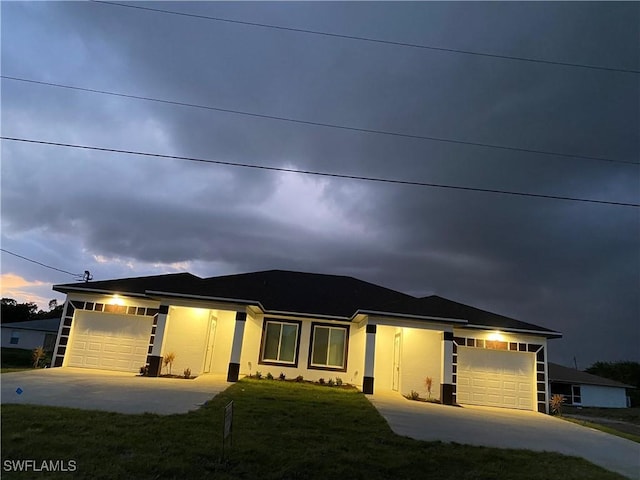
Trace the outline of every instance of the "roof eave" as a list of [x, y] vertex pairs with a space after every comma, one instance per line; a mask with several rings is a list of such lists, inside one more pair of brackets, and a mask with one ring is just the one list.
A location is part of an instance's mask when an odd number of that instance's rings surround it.
[[468, 328], [473, 328], [485, 330], [496, 330], [508, 332], [519, 333], [531, 334], [541, 336], [552, 339], [555, 338], [561, 338], [563, 333], [547, 330], [538, 330], [522, 329], [507, 327], [502, 327], [485, 325], [469, 324], [464, 326]]
[[448, 318], [444, 317], [440, 317], [421, 315], [405, 314], [401, 313], [377, 311], [373, 310], [359, 309], [352, 315], [351, 319], [355, 318], [358, 314], [390, 317], [399, 318], [403, 318], [432, 321], [446, 323], [456, 323], [466, 325], [469, 321], [462, 319]]
[[109, 290], [92, 288], [71, 286], [61, 285], [53, 285], [52, 289], [59, 292], [64, 293], [76, 292], [83, 293], [94, 293], [114, 295], [115, 294], [144, 298], [147, 296], [145, 294], [129, 292], [130, 291], [114, 290]]

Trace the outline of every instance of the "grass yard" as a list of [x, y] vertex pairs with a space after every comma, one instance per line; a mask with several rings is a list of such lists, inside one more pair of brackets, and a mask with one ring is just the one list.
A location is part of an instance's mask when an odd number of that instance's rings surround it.
[[21, 371], [29, 370], [32, 368], [22, 367], [1, 367], [0, 369], [0, 373], [11, 373]]
[[27, 349], [11, 348], [0, 348], [0, 368], [20, 368], [24, 369], [33, 367], [32, 351]]
[[[18, 405], [2, 405], [2, 464], [8, 459], [76, 460], [76, 473], [38, 474], [38, 478], [171, 479], [209, 478], [222, 479], [420, 479], [496, 479], [618, 479], [623, 478], [580, 459], [557, 454], [498, 449], [416, 441], [393, 434], [384, 420], [359, 391], [287, 382], [245, 379], [235, 384], [197, 411], [182, 415], [128, 415], [61, 408]], [[235, 412], [232, 450], [224, 462], [220, 460], [223, 406], [234, 400]], [[35, 478], [33, 472], [22, 474], [4, 472], [2, 478]]]
[[[564, 419], [581, 425], [600, 430], [606, 433], [622, 437], [635, 442], [640, 443], [640, 407], [626, 408], [608, 408], [586, 407], [581, 408], [571, 407], [563, 407], [563, 416]], [[576, 418], [572, 418], [575, 414]]]
[[637, 425], [640, 425], [640, 407], [624, 408], [609, 408], [587, 407], [580, 408], [574, 407], [564, 406], [562, 410], [564, 414], [573, 414], [577, 415], [610, 419], [623, 421]]

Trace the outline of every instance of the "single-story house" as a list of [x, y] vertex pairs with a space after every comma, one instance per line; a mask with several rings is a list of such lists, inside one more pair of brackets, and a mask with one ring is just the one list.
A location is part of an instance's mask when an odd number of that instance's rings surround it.
[[337, 379], [359, 386], [367, 395], [377, 390], [393, 390], [406, 394], [414, 390], [426, 397], [425, 378], [432, 378], [433, 396], [445, 404], [475, 404], [548, 412], [547, 340], [562, 336], [558, 332], [458, 303], [435, 295], [418, 298], [351, 277], [277, 270], [204, 278], [185, 273], [57, 285], [52, 288], [67, 295], [52, 365], [135, 371], [148, 363], [150, 375], [160, 375], [163, 356], [174, 352], [173, 373], [181, 373], [188, 367], [193, 375], [224, 372], [230, 382], [244, 375], [260, 373], [293, 378], [302, 375], [306, 380]]
[[591, 407], [624, 408], [629, 407], [629, 402], [626, 389], [636, 387], [609, 379], [549, 362], [549, 373], [550, 395], [559, 394], [564, 396], [564, 405]]
[[60, 317], [52, 319], [42, 319], [19, 322], [13, 322], [1, 324], [1, 346], [4, 348], [18, 348], [31, 350], [41, 346], [47, 351], [53, 352], [61, 321]]

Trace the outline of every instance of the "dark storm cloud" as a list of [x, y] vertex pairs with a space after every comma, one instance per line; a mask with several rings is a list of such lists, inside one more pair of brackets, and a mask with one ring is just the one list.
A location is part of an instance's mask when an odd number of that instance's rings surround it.
[[[2, 143], [2, 192], [3, 244], [27, 249], [34, 257], [92, 266], [103, 278], [151, 273], [180, 264], [203, 276], [271, 268], [282, 268], [352, 275], [418, 295], [435, 293], [565, 332], [565, 339], [554, 344], [550, 355], [559, 361], [639, 358], [640, 221], [636, 209], [302, 177], [249, 170]], [[638, 75], [501, 60], [352, 41], [199, 20], [89, 3], [4, 4], [2, 73], [185, 102], [367, 128], [634, 161], [639, 158]], [[277, 166], [549, 194], [638, 202], [638, 167], [347, 131], [52, 89], [3, 81], [3, 134]], [[159, 3], [158, 8], [454, 48], [637, 69], [638, 5], [603, 3], [199, 3]]]

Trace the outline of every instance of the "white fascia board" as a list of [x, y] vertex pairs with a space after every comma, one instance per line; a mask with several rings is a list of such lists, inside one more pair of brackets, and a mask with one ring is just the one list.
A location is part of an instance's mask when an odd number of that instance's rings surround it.
[[298, 312], [294, 312], [271, 310], [266, 310], [262, 309], [265, 315], [273, 315], [292, 316], [306, 318], [316, 318], [321, 319], [334, 320], [346, 322], [352, 322], [353, 317], [337, 316], [322, 314], [302, 313]]
[[190, 299], [196, 300], [211, 301], [241, 304], [246, 305], [259, 306], [264, 312], [264, 309], [260, 303], [260, 302], [251, 300], [227, 298], [223, 297], [203, 296], [199, 295], [157, 291], [148, 290], [145, 292], [147, 296], [162, 297], [170, 297]]
[[472, 324], [468, 324], [463, 328], [472, 328], [486, 330], [496, 331], [496, 330], [508, 332], [521, 333], [547, 337], [548, 338], [561, 338], [563, 333], [551, 331], [542, 331], [522, 329], [504, 327], [488, 326], [478, 325]]
[[351, 318], [353, 319], [356, 315], [361, 314], [371, 316], [371, 315], [383, 317], [398, 318], [402, 318], [422, 320], [426, 320], [438, 322], [449, 323], [456, 323], [461, 324], [466, 326], [469, 321], [462, 319], [449, 318], [430, 316], [424, 316], [408, 314], [393, 313], [389, 312], [384, 312], [368, 310], [358, 310]]
[[66, 291], [67, 289], [73, 292], [90, 293], [98, 294], [117, 295], [133, 297], [145, 298], [148, 296], [144, 294], [110, 290], [94, 289], [83, 287], [64, 287], [64, 290], [61, 290], [56, 287], [62, 287], [59, 285], [55, 285], [51, 288], [55, 291], [63, 293], [70, 293]]

